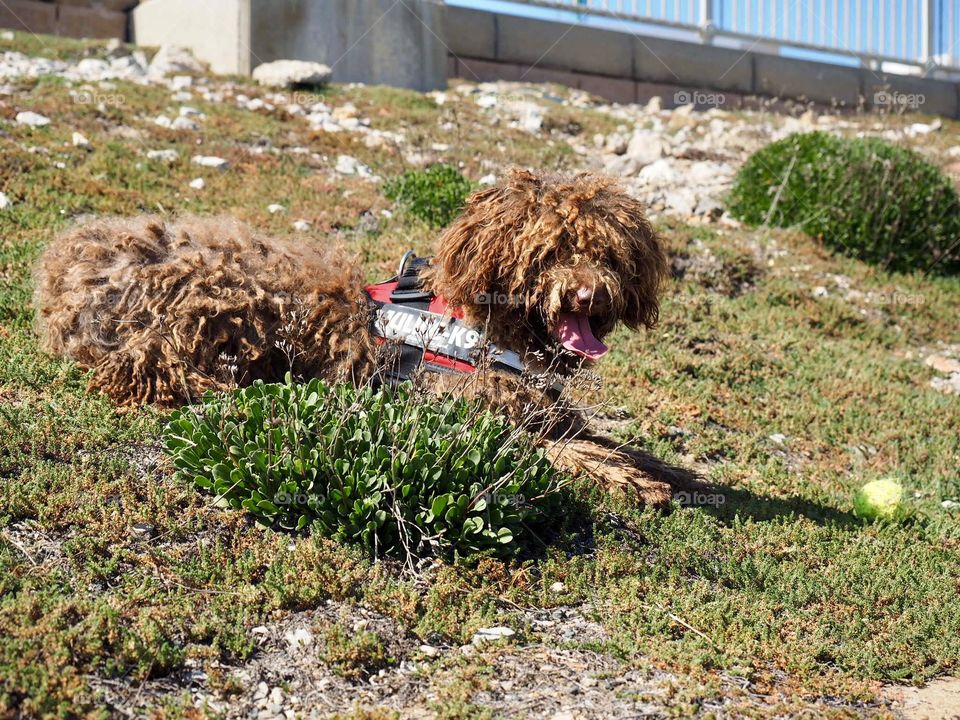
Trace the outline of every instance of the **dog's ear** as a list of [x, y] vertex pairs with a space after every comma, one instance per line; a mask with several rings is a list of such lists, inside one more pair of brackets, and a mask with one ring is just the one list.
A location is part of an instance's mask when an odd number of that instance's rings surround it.
[[651, 328], [659, 321], [660, 294], [668, 272], [668, 264], [661, 240], [647, 218], [640, 202], [626, 195], [619, 194], [610, 203], [618, 230], [611, 239], [611, 247], [616, 259], [616, 269], [622, 281], [623, 307], [620, 319], [629, 327], [636, 330], [642, 327]]
[[461, 306], [475, 304], [480, 294], [504, 291], [502, 280], [515, 254], [514, 240], [518, 220], [512, 217], [515, 207], [506, 199], [510, 189], [503, 187], [493, 187], [475, 193], [468, 198], [464, 210], [440, 236], [428, 276], [437, 292], [443, 295], [449, 303]]

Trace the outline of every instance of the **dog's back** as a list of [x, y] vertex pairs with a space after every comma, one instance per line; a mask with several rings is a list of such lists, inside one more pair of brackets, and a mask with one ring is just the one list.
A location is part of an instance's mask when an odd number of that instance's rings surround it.
[[359, 271], [338, 248], [321, 248], [259, 237], [239, 221], [228, 218], [184, 218], [170, 225], [157, 216], [92, 222], [68, 231], [55, 240], [41, 258], [37, 280], [38, 323], [46, 350], [70, 357], [95, 371], [92, 384], [122, 403], [158, 402], [171, 405], [195, 399], [201, 391], [259, 379], [278, 380], [288, 369], [311, 375], [332, 376], [363, 371], [367, 321]]

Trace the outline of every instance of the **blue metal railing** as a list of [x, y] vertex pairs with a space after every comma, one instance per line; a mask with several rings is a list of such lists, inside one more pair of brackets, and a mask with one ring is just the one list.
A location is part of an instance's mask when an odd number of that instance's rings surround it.
[[927, 73], [935, 69], [960, 70], [960, 0], [509, 0], [527, 5], [571, 10], [583, 15], [593, 15], [696, 31], [704, 41], [725, 37], [854, 57], [866, 64], [892, 62], [917, 66]]

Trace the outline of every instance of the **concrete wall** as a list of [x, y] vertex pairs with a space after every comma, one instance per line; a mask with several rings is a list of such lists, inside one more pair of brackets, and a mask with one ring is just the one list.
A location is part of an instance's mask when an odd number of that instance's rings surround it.
[[172, 42], [188, 46], [217, 72], [248, 74], [260, 63], [280, 59], [293, 59], [322, 62], [332, 67], [334, 81], [392, 85], [427, 90], [446, 87], [447, 57], [443, 41], [446, 8], [442, 0], [327, 0], [146, 0], [133, 11], [133, 33], [135, 42], [154, 45]]
[[960, 118], [960, 83], [883, 74], [871, 70], [789, 59], [769, 54], [652, 37], [450, 6], [446, 15], [446, 35], [450, 56], [447, 69], [451, 76], [480, 81], [501, 80], [558, 83], [586, 90], [616, 102], [643, 102], [655, 95], [663, 98], [667, 106], [681, 104], [716, 105], [716, 94], [723, 93], [723, 106], [749, 105], [754, 97], [793, 99], [849, 108], [908, 109]]
[[3, 0], [0, 4], [0, 27], [40, 34], [58, 35], [72, 37], [124, 39], [127, 33], [127, 16], [124, 11], [130, 7], [135, 0], [65, 0], [59, 2], [42, 2], [38, 0]]
[[147, 0], [133, 10], [131, 24], [133, 42], [144, 45], [174, 44], [189, 47], [198, 58], [208, 63], [215, 72], [233, 74], [246, 74], [251, 71], [250, 40], [250, 0]]

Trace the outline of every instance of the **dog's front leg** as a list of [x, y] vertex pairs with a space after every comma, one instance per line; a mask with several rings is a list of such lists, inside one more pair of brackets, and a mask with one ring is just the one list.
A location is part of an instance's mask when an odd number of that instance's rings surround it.
[[637, 466], [636, 460], [628, 454], [587, 439], [562, 439], [549, 441], [545, 444], [547, 455], [556, 468], [568, 472], [573, 476], [588, 477], [599, 483], [607, 490], [623, 492], [634, 497], [642, 504], [658, 507], [668, 505], [673, 496], [673, 487], [668, 483], [660, 480]]

